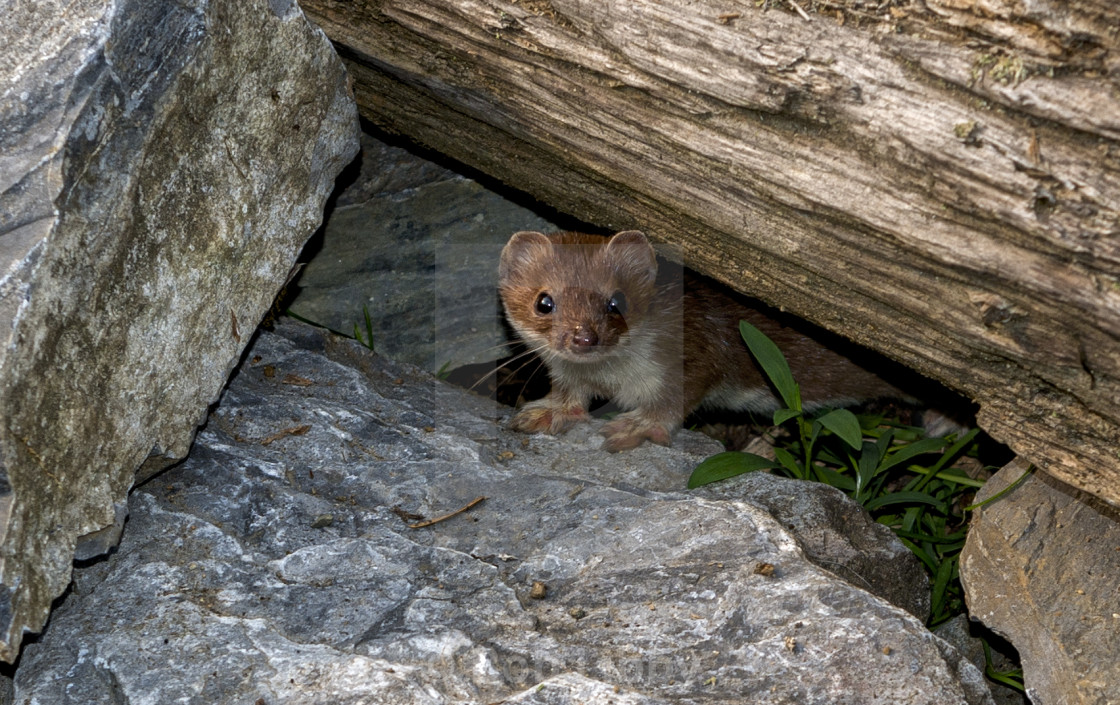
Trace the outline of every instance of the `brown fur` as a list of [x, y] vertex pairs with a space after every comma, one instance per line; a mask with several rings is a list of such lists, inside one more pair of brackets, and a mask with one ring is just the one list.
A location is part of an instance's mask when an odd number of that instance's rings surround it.
[[[838, 406], [885, 396], [900, 396], [899, 390], [808, 336], [692, 277], [671, 276], [658, 277], [658, 260], [643, 233], [628, 230], [610, 238], [569, 232], [546, 235], [534, 232], [516, 232], [502, 252], [499, 274], [500, 295], [510, 324], [529, 347], [537, 350], [550, 372], [552, 391], [543, 399], [526, 404], [512, 419], [511, 427], [528, 432], [561, 433], [585, 418], [592, 398], [610, 399], [626, 410], [604, 426], [605, 448], [611, 452], [635, 447], [647, 439], [666, 446], [687, 415], [702, 405], [738, 411], [770, 412], [780, 406], [738, 333], [738, 321], [748, 320], [781, 347], [802, 390], [805, 407]], [[543, 294], [554, 305], [550, 313], [537, 308]], [[624, 314], [608, 308], [612, 297], [624, 303]]]

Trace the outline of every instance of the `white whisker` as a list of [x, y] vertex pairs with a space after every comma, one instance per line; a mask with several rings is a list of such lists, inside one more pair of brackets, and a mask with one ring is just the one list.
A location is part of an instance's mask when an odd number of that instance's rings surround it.
[[[484, 375], [467, 389], [471, 391], [491, 377], [497, 375], [498, 372], [512, 364], [541, 351], [547, 345], [542, 345], [525, 351], [516, 355], [500, 365], [496, 365], [494, 369]], [[518, 372], [533, 360], [531, 359], [526, 361], [513, 372]]]

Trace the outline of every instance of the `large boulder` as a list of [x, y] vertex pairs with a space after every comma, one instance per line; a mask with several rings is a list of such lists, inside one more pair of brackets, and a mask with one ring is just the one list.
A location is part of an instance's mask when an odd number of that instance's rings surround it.
[[1018, 459], [992, 477], [978, 496], [978, 501], [989, 500], [1021, 479], [1018, 484], [980, 509], [972, 522], [959, 567], [971, 615], [1012, 642], [1022, 659], [1026, 689], [1033, 705], [1107, 705], [1120, 702], [1120, 532], [1120, 513], [1101, 500], [1036, 471], [1023, 478], [1030, 465]]
[[[896, 539], [833, 509], [825, 488], [763, 475], [738, 478], [715, 490], [683, 491], [690, 468], [719, 444], [684, 429], [670, 448], [648, 445], [625, 454], [607, 454], [590, 424], [561, 437], [530, 437], [504, 430], [499, 423], [508, 410], [346, 341], [304, 326], [283, 324], [259, 336], [185, 462], [138, 487], [131, 496], [132, 515], [118, 552], [75, 573], [74, 589], [53, 615], [48, 633], [26, 649], [15, 677], [15, 702], [288, 703], [308, 704], [505, 702], [962, 704], [992, 702], [980, 672], [912, 615], [861, 588], [879, 578], [852, 573], [848, 545], [868, 547], [871, 556], [903, 553]], [[763, 508], [780, 490], [806, 511], [791, 529]], [[807, 556], [820, 520], [832, 513], [840, 551]]]
[[316, 229], [335, 176], [357, 151], [357, 118], [344, 70], [323, 33], [308, 23], [295, 3], [283, 0], [217, 0], [188, 3], [140, 0], [19, 0], [6, 6], [0, 41], [5, 48], [0, 70], [0, 659], [14, 661], [24, 632], [41, 628], [52, 602], [68, 586], [73, 558], [90, 558], [113, 544], [125, 517], [125, 496], [142, 464], [146, 473], [181, 458], [307, 238]]

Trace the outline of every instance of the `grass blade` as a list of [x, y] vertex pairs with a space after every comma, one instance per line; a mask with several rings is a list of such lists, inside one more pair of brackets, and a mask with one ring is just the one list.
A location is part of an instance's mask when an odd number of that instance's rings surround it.
[[880, 458], [877, 445], [873, 443], [867, 443], [863, 445], [862, 451], [857, 468], [857, 494], [856, 501], [862, 504], [867, 489], [876, 473]]
[[1017, 487], [1030, 475], [1034, 472], [1035, 468], [1032, 464], [1015, 480], [1002, 490], [981, 502], [975, 503], [964, 508], [964, 511], [970, 511], [988, 504], [995, 501], [1010, 492]]
[[880, 467], [880, 471], [884, 471], [901, 463], [921, 455], [939, 450], [945, 446], [947, 442], [944, 438], [926, 438], [902, 447], [897, 451], [886, 458], [883, 465]]
[[917, 556], [926, 566], [928, 570], [932, 573], [936, 572], [938, 565], [936, 561], [923, 549], [915, 543], [905, 538], [900, 537], [899, 540]]
[[953, 576], [956, 560], [954, 559], [945, 559], [940, 564], [936, 572], [931, 594], [931, 612], [936, 613], [945, 612], [944, 604], [946, 589]]
[[979, 432], [979, 428], [974, 428], [967, 433], [945, 450], [934, 464], [920, 471], [908, 484], [906, 490], [920, 491], [942, 471], [946, 466], [955, 461], [960, 454], [965, 451]]
[[[889, 429], [885, 433], [875, 440], [876, 446], [880, 459], [886, 459], [893, 440], [894, 434], [894, 429]], [[876, 474], [883, 472], [890, 466], [881, 466], [876, 469]], [[864, 436], [868, 435], [865, 429]]]
[[926, 493], [910, 491], [901, 491], [887, 494], [876, 497], [868, 501], [865, 506], [868, 511], [872, 511], [885, 506], [923, 504], [942, 508], [945, 504], [936, 498]]
[[995, 666], [992, 657], [991, 648], [986, 638], [981, 640], [983, 647], [985, 658], [985, 675], [989, 678], [1007, 687], [1012, 688], [1021, 693], [1025, 693], [1025, 686], [1023, 680], [1023, 670], [1019, 668], [1006, 671], [999, 671]]

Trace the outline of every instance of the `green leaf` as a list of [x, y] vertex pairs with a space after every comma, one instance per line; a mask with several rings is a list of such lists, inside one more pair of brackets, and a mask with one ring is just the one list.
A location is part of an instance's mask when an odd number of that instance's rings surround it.
[[364, 319], [366, 330], [366, 335], [364, 340], [358, 324], [354, 324], [354, 339], [372, 351], [374, 348], [373, 340], [374, 336], [372, 321], [367, 307], [363, 306]]
[[[857, 470], [858, 479], [857, 484], [857, 492], [863, 494], [866, 489], [871, 483], [872, 478], [874, 477], [879, 464], [880, 459], [877, 445], [873, 443], [865, 443], [863, 447]], [[858, 497], [856, 501], [861, 501], [863, 497]]]
[[765, 469], [778, 467], [777, 463], [761, 456], [750, 453], [735, 451], [728, 451], [713, 456], [700, 463], [693, 471], [686, 486], [691, 489], [749, 472]]
[[975, 436], [979, 433], [979, 429], [972, 429], [943, 452], [934, 464], [928, 468], [922, 469], [916, 477], [908, 483], [906, 490], [921, 490], [937, 476], [945, 467], [951, 463], [971, 445]]
[[958, 456], [968, 447], [979, 432], [979, 428], [974, 428], [960, 438], [945, 452], [934, 466], [934, 471], [939, 471], [947, 465], [955, 461]]
[[856, 483], [851, 477], [829, 468], [819, 468], [817, 474], [822, 477], [824, 483], [846, 492], [850, 492], [856, 490]]
[[843, 467], [848, 459], [846, 455], [840, 455], [834, 452], [829, 447], [822, 447], [817, 449], [815, 457], [818, 461], [829, 464]]
[[941, 562], [936, 572], [931, 592], [931, 611], [936, 612], [944, 611], [943, 605], [945, 596], [946, 588], [953, 575], [956, 561], [952, 559], [946, 559]]
[[801, 412], [796, 410], [783, 408], [775, 411], [773, 415], [773, 419], [774, 425], [779, 425], [793, 418], [800, 416]]
[[808, 477], [808, 473], [807, 469], [803, 469], [793, 454], [782, 448], [775, 447], [774, 450], [776, 457], [783, 467], [789, 471], [793, 477], [804, 480]]
[[906, 505], [921, 504], [930, 505], [938, 507], [943, 507], [943, 502], [925, 492], [901, 491], [878, 496], [868, 501], [865, 506], [868, 511], [872, 511], [881, 507], [902, 504]]
[[899, 540], [917, 556], [926, 566], [928, 570], [932, 573], [937, 570], [937, 563], [925, 550], [915, 543], [905, 538], [900, 537]]
[[962, 544], [964, 539], [962, 532], [948, 536], [934, 536], [924, 533], [919, 533], [896, 530], [896, 535], [901, 538], [907, 538], [913, 540], [926, 542], [940, 546], [942, 551], [946, 551], [950, 548], [957, 544]]
[[[811, 424], [802, 424], [802, 438], [803, 442], [807, 442], [811, 448], [815, 444], [819, 437], [823, 427], [818, 420], [814, 420]], [[805, 425], [809, 425], [809, 431], [807, 435], [805, 434]]]
[[888, 456], [879, 470], [884, 471], [899, 464], [921, 455], [939, 450], [948, 443], [944, 438], [926, 438], [902, 447], [894, 453]]
[[[890, 429], [876, 439], [876, 448], [880, 459], [886, 458], [892, 443], [894, 434], [894, 429]], [[879, 467], [876, 472], [881, 472], [885, 470], [885, 467]], [[863, 427], [865, 436], [869, 435], [866, 431], [866, 427]]]
[[1032, 464], [1015, 480], [1002, 490], [990, 497], [980, 502], [964, 507], [964, 511], [971, 511], [975, 509], [986, 505], [997, 500], [1013, 490], [1017, 487], [1030, 475], [1034, 472], [1035, 468]]
[[1023, 670], [1019, 668], [1006, 671], [999, 671], [993, 663], [990, 644], [986, 638], [981, 637], [985, 658], [985, 675], [989, 678], [1006, 686], [1015, 689], [1021, 693], [1025, 693], [1025, 688], [1023, 680]]
[[857, 450], [861, 448], [863, 434], [858, 420], [852, 412], [846, 409], [836, 409], [818, 418], [819, 423], [842, 439], [850, 447]]
[[923, 513], [922, 507], [908, 506], [903, 513], [902, 520], [900, 525], [903, 530], [909, 531], [913, 531], [915, 526]]
[[886, 418], [882, 413], [872, 414], [865, 413], [856, 415], [862, 429], [866, 432], [871, 431], [877, 431], [880, 427], [886, 423]]
[[974, 479], [968, 476], [955, 467], [938, 473], [934, 477], [947, 482], [974, 488], [982, 488], [985, 484], [985, 480]]
[[944, 502], [924, 492], [891, 492], [887, 494], [881, 494], [876, 498], [869, 501], [866, 505], [868, 511], [873, 511], [881, 507], [888, 507], [895, 504], [929, 504], [933, 507], [943, 507]]
[[749, 349], [771, 382], [778, 391], [788, 409], [802, 411], [800, 392], [785, 358], [778, 347], [764, 334], [746, 321], [740, 321], [740, 332]]

